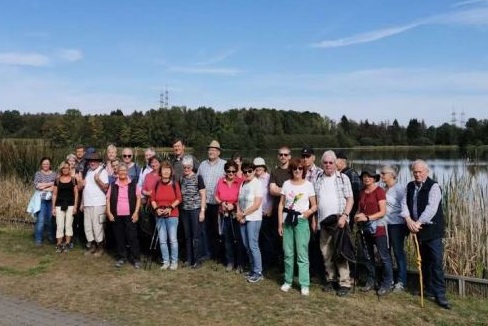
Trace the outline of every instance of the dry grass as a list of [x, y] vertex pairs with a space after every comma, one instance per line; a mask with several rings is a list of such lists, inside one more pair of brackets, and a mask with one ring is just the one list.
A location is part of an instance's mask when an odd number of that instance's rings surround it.
[[37, 249], [32, 242], [32, 230], [17, 230], [0, 228], [2, 243], [0, 250], [0, 292], [36, 301], [45, 306], [111, 320], [120, 325], [158, 325], [162, 324], [187, 325], [302, 325], [306, 324], [351, 325], [376, 324], [402, 325], [406, 324], [425, 325], [440, 325], [483, 324], [488, 313], [487, 301], [471, 301], [467, 299], [453, 299], [454, 309], [446, 312], [429, 301], [424, 309], [419, 308], [418, 298], [407, 294], [393, 294], [380, 300], [372, 294], [355, 293], [345, 298], [323, 293], [318, 284], [312, 284], [310, 298], [302, 297], [296, 288], [285, 294], [279, 291], [281, 276], [277, 274], [268, 274], [263, 282], [256, 284], [248, 284], [241, 275], [225, 272], [222, 266], [207, 262], [201, 270], [180, 269], [174, 272], [162, 272], [155, 266], [150, 270], [135, 271], [129, 264], [117, 271], [113, 266], [114, 260], [107, 255], [99, 259], [84, 256], [80, 248], [63, 255], [55, 254], [53, 248], [46, 246]]

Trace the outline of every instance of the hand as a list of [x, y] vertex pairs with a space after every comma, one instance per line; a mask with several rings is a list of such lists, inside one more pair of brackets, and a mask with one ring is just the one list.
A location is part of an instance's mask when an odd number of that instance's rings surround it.
[[52, 216], [56, 216], [56, 209], [54, 208], [52, 208]]
[[347, 222], [347, 219], [345, 215], [343, 213], [339, 218], [338, 223], [339, 224], [337, 224], [340, 229], [344, 228]]
[[278, 227], [278, 233], [282, 238], [283, 236], [283, 225], [281, 222]]
[[108, 213], [107, 215], [108, 219], [112, 222], [114, 222], [115, 218], [112, 213]]
[[164, 211], [162, 208], [156, 208], [155, 213], [156, 211], [156, 214], [158, 217], [163, 215]]
[[311, 225], [312, 231], [313, 233], [317, 232], [317, 220], [316, 218], [312, 218], [311, 221]]
[[137, 211], [132, 215], [132, 222], [135, 223], [138, 221], [139, 215]]
[[236, 218], [238, 221], [242, 223], [241, 220], [243, 220], [245, 218], [243, 212], [240, 211], [236, 213]]
[[422, 228], [421, 223], [418, 221], [413, 221], [412, 219], [408, 219], [410, 220], [407, 220], [407, 226], [412, 233], [418, 233]]
[[204, 222], [205, 218], [205, 212], [204, 210], [200, 210], [199, 217], [199, 222]]
[[77, 212], [76, 204], [73, 208], [73, 215], [78, 213]]
[[79, 206], [81, 207], [79, 208], [80, 212], [83, 212], [84, 209], [83, 204]]
[[364, 213], [360, 213], [356, 214], [355, 218], [355, 222], [367, 222], [368, 220], [368, 219]]
[[234, 210], [235, 206], [234, 205], [230, 203], [226, 203], [225, 207], [227, 211], [231, 211]]

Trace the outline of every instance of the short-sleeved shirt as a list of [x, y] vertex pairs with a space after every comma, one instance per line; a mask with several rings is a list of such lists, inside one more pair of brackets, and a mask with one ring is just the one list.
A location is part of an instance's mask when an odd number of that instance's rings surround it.
[[215, 195], [221, 200], [219, 201], [226, 202], [232, 204], [236, 203], [238, 199], [240, 187], [243, 181], [241, 178], [235, 177], [230, 185], [227, 182], [225, 176], [220, 178], [217, 184], [216, 189]]
[[[362, 190], [360, 194], [359, 207], [359, 211], [367, 215], [372, 215], [380, 211], [379, 201], [386, 200], [386, 194], [383, 188], [379, 187], [375, 187], [377, 188], [370, 193], [366, 193], [364, 189]], [[380, 220], [375, 220], [380, 224], [384, 225], [384, 221], [380, 222], [381, 218]]]
[[[51, 173], [47, 174], [44, 173], [38, 170], [35, 174], [34, 179], [34, 184], [36, 188], [39, 183], [54, 183], [56, 179], [57, 174], [53, 171]], [[41, 194], [41, 198], [42, 200], [46, 200], [46, 198], [48, 191], [42, 191]]]
[[201, 199], [200, 190], [205, 189], [205, 185], [202, 177], [194, 173], [190, 176], [182, 176], [180, 182], [182, 197], [182, 209], [187, 210], [193, 210], [201, 208]]
[[386, 214], [385, 216], [387, 224], [406, 224], [405, 219], [401, 216], [402, 208], [402, 201], [405, 194], [405, 187], [398, 183], [394, 183], [396, 184], [386, 190]]
[[[263, 197], [263, 192], [261, 182], [257, 178], [253, 178], [251, 181], [242, 183], [239, 193], [239, 206], [242, 212], [244, 211], [253, 205], [254, 201], [257, 197]], [[258, 209], [252, 213], [245, 216], [246, 221], [258, 221], [262, 220], [262, 205], [260, 205]]]
[[199, 166], [198, 171], [198, 175], [202, 176], [206, 187], [207, 195], [206, 200], [208, 204], [216, 204], [215, 195], [215, 190], [218, 179], [224, 175], [224, 166], [226, 162], [225, 160], [219, 158], [215, 161], [211, 162], [208, 160], [203, 161]]
[[[121, 185], [118, 179], [114, 182], [119, 188], [117, 202], [117, 208], [116, 212], [117, 216], [128, 216], [130, 215], [129, 192], [129, 186], [130, 182], [126, 184]], [[141, 196], [141, 187], [138, 185], [136, 185], [136, 196], [139, 197]], [[111, 189], [109, 189], [107, 193], [107, 199], [110, 200], [111, 193]]]
[[291, 183], [291, 180], [287, 180], [283, 185], [281, 192], [281, 195], [285, 196], [284, 207], [288, 209], [296, 211], [302, 214], [300, 216], [301, 218], [303, 213], [310, 208], [310, 197], [315, 196], [315, 191], [312, 183], [307, 180], [304, 180], [304, 183], [300, 185], [295, 185]]
[[108, 172], [100, 166], [95, 170], [89, 169], [86, 175], [85, 180], [85, 186], [83, 189], [83, 204], [85, 207], [104, 206], [106, 205], [106, 196], [104, 191], [99, 187], [94, 178], [96, 173], [101, 172], [99, 177], [102, 183], [108, 184]]

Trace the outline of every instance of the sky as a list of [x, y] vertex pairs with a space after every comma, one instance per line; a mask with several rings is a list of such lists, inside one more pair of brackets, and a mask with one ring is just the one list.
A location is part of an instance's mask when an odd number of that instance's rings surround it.
[[169, 106], [185, 106], [192, 109], [204, 106], [220, 111], [236, 108], [267, 108], [316, 112], [337, 122], [343, 115], [356, 121], [391, 122], [396, 119], [404, 126], [413, 118], [425, 120], [426, 124], [438, 126], [451, 121], [453, 111], [458, 123], [469, 118], [486, 119], [488, 110], [488, 0], [451, 1], [447, 0], [356, 0], [348, 1], [326, 0], [185, 0], [137, 0], [4, 0], [0, 7], [0, 111], [17, 110], [23, 113], [61, 112], [74, 108], [85, 114], [107, 114], [118, 108], [128, 115], [135, 110], [144, 111], [160, 107], [160, 94], [167, 90]]

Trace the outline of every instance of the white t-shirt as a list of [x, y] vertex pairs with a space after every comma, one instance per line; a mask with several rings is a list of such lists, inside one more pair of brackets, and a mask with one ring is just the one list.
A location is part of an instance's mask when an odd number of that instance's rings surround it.
[[324, 180], [319, 189], [320, 195], [318, 199], [318, 216], [322, 219], [327, 217], [333, 214], [339, 214], [339, 203], [338, 198], [336, 192], [336, 187], [335, 180], [337, 177], [335, 173], [331, 176], [324, 175]]
[[310, 208], [310, 203], [309, 198], [316, 195], [312, 183], [306, 180], [300, 185], [293, 185], [290, 179], [284, 182], [281, 190], [281, 194], [285, 196], [285, 203], [284, 207], [290, 209], [294, 210], [301, 213], [301, 214]]
[[[244, 211], [252, 205], [256, 197], [263, 197], [263, 191], [261, 182], [258, 178], [254, 178], [250, 181], [242, 184], [239, 193], [239, 204], [241, 211]], [[258, 221], [262, 220], [262, 203], [257, 210], [250, 214], [245, 216], [246, 221]]]
[[108, 174], [106, 170], [99, 166], [96, 170], [89, 169], [86, 175], [85, 180], [85, 185], [83, 191], [83, 205], [87, 207], [94, 206], [106, 206], [106, 194], [100, 188], [96, 183], [94, 177], [97, 172], [101, 170], [100, 175], [100, 179], [103, 183], [108, 184]]

